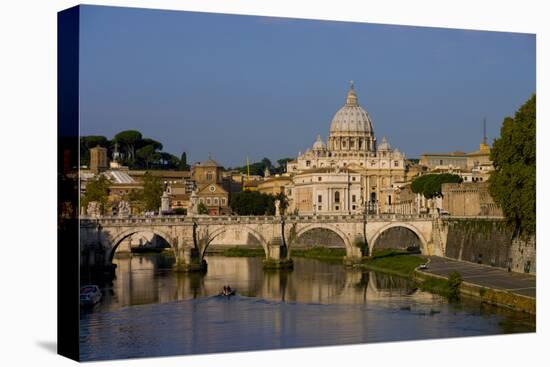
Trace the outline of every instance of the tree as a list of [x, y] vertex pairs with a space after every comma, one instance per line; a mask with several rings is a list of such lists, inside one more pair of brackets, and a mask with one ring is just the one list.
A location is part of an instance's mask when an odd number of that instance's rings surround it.
[[152, 146], [156, 152], [157, 149], [158, 150], [162, 150], [163, 148], [163, 144], [153, 139], [148, 138], [144, 138], [142, 139], [137, 141], [136, 144], [136, 149], [141, 148], [147, 146]]
[[151, 164], [159, 160], [160, 156], [153, 145], [146, 145], [136, 151], [136, 157], [139, 161], [144, 163], [145, 168], [148, 169], [150, 168]]
[[139, 131], [133, 130], [127, 130], [117, 133], [114, 138], [113, 141], [119, 144], [125, 155], [132, 162], [135, 158], [135, 153], [136, 147], [142, 139], [142, 135]]
[[276, 168], [274, 172], [280, 174], [285, 173], [287, 169], [287, 163], [293, 160], [293, 158], [282, 158], [277, 160], [278, 167]]
[[279, 204], [280, 212], [283, 216], [284, 215], [289, 204], [288, 201], [288, 199], [284, 192], [281, 192], [276, 195], [275, 196], [275, 200], [279, 200]]
[[441, 188], [443, 183], [458, 183], [462, 182], [462, 178], [457, 175], [445, 173], [446, 174], [429, 174], [420, 176], [413, 181], [411, 185], [411, 190], [415, 193], [421, 193], [425, 197], [429, 199], [442, 196]]
[[272, 166], [271, 161], [267, 158], [264, 157], [260, 162], [257, 162], [239, 167], [235, 167], [234, 169], [238, 171], [247, 174], [249, 170], [251, 175], [265, 176], [264, 175], [264, 174], [266, 167], [270, 169], [270, 171], [274, 171], [274, 167]]
[[143, 178], [143, 199], [145, 206], [145, 210], [151, 211], [154, 210], [158, 210], [161, 204], [161, 197], [164, 191], [163, 185], [159, 177], [154, 176], [147, 171]]
[[187, 171], [191, 168], [190, 167], [187, 163], [187, 156], [185, 151], [183, 151], [179, 163], [178, 170], [183, 171]]
[[274, 215], [275, 211], [275, 207], [274, 202], [276, 198], [272, 195], [265, 194], [255, 191], [245, 191], [237, 193], [231, 195], [230, 206], [233, 211], [240, 215]]
[[164, 169], [178, 169], [178, 168], [180, 164], [180, 160], [175, 156], [169, 153], [163, 152], [158, 153], [160, 157], [159, 161], [159, 165]]
[[514, 118], [506, 117], [503, 121], [499, 138], [495, 139], [491, 151], [490, 157], [496, 170], [491, 173], [489, 181], [489, 191], [494, 200], [502, 209], [505, 216], [510, 223], [514, 225], [517, 234], [535, 234], [536, 225], [536, 95], [532, 95], [530, 99], [523, 104], [515, 114]]
[[200, 202], [198, 205], [197, 210], [198, 210], [198, 214], [202, 215], [209, 214], [209, 213], [208, 209], [204, 203]]
[[158, 210], [161, 204], [161, 197], [164, 191], [163, 185], [160, 179], [147, 171], [143, 177], [143, 189], [131, 191], [128, 198], [132, 205], [139, 210], [152, 211]]
[[94, 201], [99, 202], [100, 206], [100, 210], [103, 211], [107, 205], [109, 192], [110, 182], [104, 175], [99, 175], [86, 184], [86, 191], [81, 200], [81, 206], [86, 208], [90, 202]]

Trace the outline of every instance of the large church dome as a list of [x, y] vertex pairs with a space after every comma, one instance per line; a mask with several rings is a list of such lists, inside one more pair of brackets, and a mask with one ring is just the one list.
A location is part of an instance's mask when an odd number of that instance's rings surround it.
[[367, 112], [358, 104], [358, 99], [352, 83], [346, 99], [346, 104], [341, 109], [337, 111], [332, 120], [330, 131], [331, 134], [336, 133], [356, 133], [372, 135], [373, 133], [373, 129], [372, 122]]

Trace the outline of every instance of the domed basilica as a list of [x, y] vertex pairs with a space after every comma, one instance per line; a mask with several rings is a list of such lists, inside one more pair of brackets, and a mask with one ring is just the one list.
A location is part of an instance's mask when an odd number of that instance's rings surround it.
[[351, 83], [344, 105], [333, 116], [326, 145], [319, 134], [311, 149], [299, 154], [297, 159], [287, 163], [287, 171], [292, 177], [292, 185], [288, 187], [287, 193], [290, 199], [290, 209], [303, 214], [313, 214], [358, 213], [366, 210], [387, 211], [391, 208], [393, 195], [398, 185], [405, 182], [407, 178], [407, 166], [405, 156], [397, 149], [392, 149], [385, 137], [378, 143], [374, 133], [373, 122], [367, 111], [361, 107], [353, 83]]

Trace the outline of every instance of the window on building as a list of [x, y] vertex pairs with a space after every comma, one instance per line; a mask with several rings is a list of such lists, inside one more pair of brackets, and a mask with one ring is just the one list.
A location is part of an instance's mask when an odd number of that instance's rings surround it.
[[204, 199], [203, 198], [199, 198], [199, 203], [203, 203], [204, 205]]
[[209, 198], [206, 199], [206, 204], [209, 205], [211, 205], [211, 199]]
[[354, 148], [354, 141], [352, 141], [354, 140], [350, 141], [350, 146], [349, 144], [350, 148]]
[[346, 147], [346, 141], [342, 141], [342, 147]]
[[311, 165], [311, 161], [307, 160], [306, 163], [306, 167], [310, 167]]
[[214, 205], [218, 205], [219, 203], [219, 199], [217, 198], [212, 199], [214, 200]]
[[356, 206], [354, 205], [352, 205], [352, 210], [356, 210]]
[[356, 181], [356, 177], [352, 177], [352, 181]]
[[322, 177], [318, 177], [318, 181], [322, 181]]
[[226, 199], [224, 198], [222, 198], [220, 199], [221, 205], [225, 206], [226, 204]]
[[399, 166], [399, 162], [398, 161], [394, 161], [394, 167], [398, 167]]
[[322, 206], [320, 204], [318, 207], [319, 212], [320, 211], [322, 210]]
[[390, 194], [388, 197], [388, 204], [391, 205], [392, 203], [392, 198]]
[[321, 203], [322, 201], [322, 195], [318, 195], [318, 203]]
[[439, 163], [441, 165], [443, 165], [443, 160], [440, 160]]
[[337, 190], [334, 195], [334, 201], [335, 203], [339, 203], [340, 201], [340, 194]]
[[352, 195], [352, 202], [354, 202], [355, 204], [356, 200], [356, 195]]
[[337, 211], [339, 210], [339, 206], [337, 204], [335, 207], [336, 212]]
[[213, 177], [213, 174], [210, 172], [208, 172], [206, 176], [207, 181], [212, 181]]

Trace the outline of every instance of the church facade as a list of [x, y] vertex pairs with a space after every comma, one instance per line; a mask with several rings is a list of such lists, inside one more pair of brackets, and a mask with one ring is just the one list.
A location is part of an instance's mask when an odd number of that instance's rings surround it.
[[390, 212], [395, 204], [396, 192], [408, 179], [408, 169], [405, 155], [397, 149], [392, 148], [385, 137], [378, 143], [374, 130], [373, 123], [367, 111], [360, 106], [357, 94], [352, 82], [346, 98], [346, 102], [335, 114], [331, 123], [328, 138], [326, 144], [319, 135], [311, 148], [302, 153], [293, 161], [287, 163], [287, 172], [292, 177], [292, 181], [287, 187], [287, 195], [289, 199], [289, 211], [305, 215], [314, 214], [353, 214], [362, 213], [367, 210], [371, 212]]

